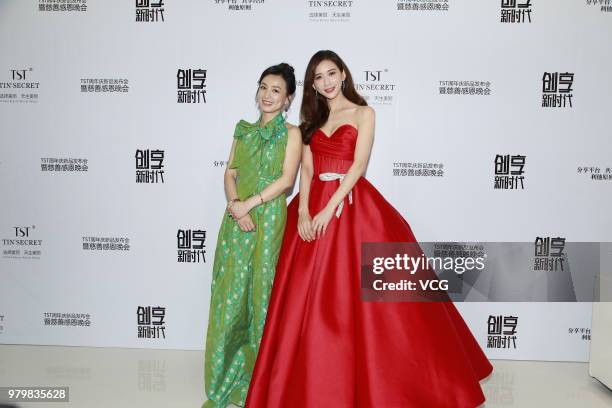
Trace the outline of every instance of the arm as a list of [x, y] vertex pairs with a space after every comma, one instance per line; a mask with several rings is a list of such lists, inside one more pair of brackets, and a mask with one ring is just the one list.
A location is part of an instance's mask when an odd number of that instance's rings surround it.
[[300, 214], [309, 214], [309, 194], [313, 173], [313, 164], [312, 153], [309, 146], [305, 145], [302, 151], [302, 163], [301, 167], [299, 192], [300, 194], [298, 212]]
[[275, 198], [293, 186], [300, 162], [300, 157], [302, 148], [301, 135], [299, 128], [295, 127], [291, 127], [288, 132], [288, 138], [283, 165], [282, 175], [259, 193], [252, 196], [243, 202], [236, 202], [231, 207], [232, 215], [237, 219], [241, 218], [252, 209], [257, 206]]
[[298, 213], [298, 232], [301, 238], [306, 241], [312, 241], [314, 238], [314, 232], [312, 228], [312, 219], [309, 212], [309, 195], [313, 174], [313, 162], [312, 153], [309, 146], [305, 145], [302, 151], [302, 157], [300, 175], [299, 202]]
[[339, 186], [332, 196], [323, 210], [313, 218], [313, 227], [317, 236], [321, 236], [325, 231], [328, 223], [337, 207], [343, 200], [359, 179], [365, 172], [369, 158], [373, 143], [375, 122], [375, 112], [369, 105], [359, 109], [357, 114], [358, 130], [358, 136], [354, 153], [354, 160]]
[[[234, 139], [231, 148], [228, 163], [224, 175], [224, 184], [226, 197], [228, 201], [226, 209], [231, 216], [231, 210], [233, 206], [238, 200], [236, 178], [238, 177], [239, 171], [234, 168], [229, 168], [229, 165], [233, 162], [234, 158], [237, 141], [238, 140]], [[234, 219], [242, 231], [251, 231], [256, 227], [251, 219], [248, 215], [240, 219]]]
[[233, 142], [231, 147], [229, 159], [224, 174], [224, 184], [226, 197], [229, 202], [238, 198], [236, 180], [238, 173], [237, 169], [233, 168], [230, 169], [229, 166], [232, 162], [234, 158], [237, 139], [233, 139]]

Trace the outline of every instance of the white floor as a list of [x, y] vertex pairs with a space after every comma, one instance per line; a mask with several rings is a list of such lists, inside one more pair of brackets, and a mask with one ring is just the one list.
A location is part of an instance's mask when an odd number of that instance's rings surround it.
[[[0, 345], [0, 386], [69, 386], [70, 403], [15, 403], [18, 408], [104, 407], [189, 408], [199, 408], [204, 400], [203, 385], [203, 352], [190, 351], [73, 347]], [[494, 374], [480, 383], [487, 398], [486, 407], [526, 407], [585, 408], [612, 407], [612, 392], [588, 375], [588, 363], [542, 362], [493, 360]]]

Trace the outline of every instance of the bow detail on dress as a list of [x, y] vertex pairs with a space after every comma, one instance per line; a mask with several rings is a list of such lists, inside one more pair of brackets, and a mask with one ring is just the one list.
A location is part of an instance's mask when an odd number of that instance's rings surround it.
[[269, 140], [274, 136], [283, 134], [285, 129], [285, 119], [280, 111], [275, 117], [266, 123], [263, 127], [259, 125], [261, 121], [262, 117], [260, 116], [259, 120], [253, 123], [248, 122], [244, 119], [240, 120], [236, 126], [235, 133], [235, 137], [240, 137], [253, 132], [258, 134], [263, 140]]

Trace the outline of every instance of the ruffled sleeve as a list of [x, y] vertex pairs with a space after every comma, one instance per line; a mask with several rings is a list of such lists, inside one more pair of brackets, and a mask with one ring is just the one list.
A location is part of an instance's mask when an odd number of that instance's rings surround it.
[[234, 152], [234, 156], [232, 162], [228, 164], [228, 168], [234, 169], [235, 168], [239, 168], [244, 161], [244, 157], [245, 153], [241, 141], [244, 135], [248, 133], [251, 125], [244, 120], [239, 120], [236, 125], [233, 136], [237, 141]]
[[235, 127], [234, 136], [233, 134], [234, 139], [238, 139], [245, 135], [245, 134], [249, 132], [249, 131], [252, 126], [251, 124], [244, 120], [239, 120], [241, 121], [238, 121]]

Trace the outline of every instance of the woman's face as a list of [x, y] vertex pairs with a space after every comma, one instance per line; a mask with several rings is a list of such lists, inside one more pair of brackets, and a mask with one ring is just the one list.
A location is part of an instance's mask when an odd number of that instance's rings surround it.
[[336, 64], [329, 60], [323, 60], [315, 67], [314, 75], [313, 88], [319, 93], [329, 99], [334, 99], [342, 90], [342, 82], [346, 77], [345, 73], [340, 71], [339, 67]]
[[258, 105], [261, 112], [272, 113], [283, 110], [289, 102], [286, 89], [286, 84], [282, 76], [269, 74], [264, 77], [261, 81], [256, 96]]

